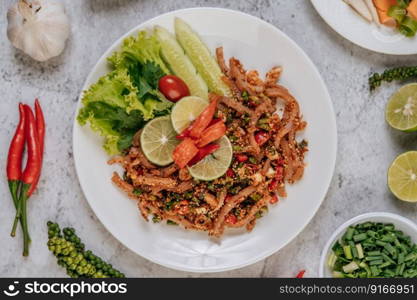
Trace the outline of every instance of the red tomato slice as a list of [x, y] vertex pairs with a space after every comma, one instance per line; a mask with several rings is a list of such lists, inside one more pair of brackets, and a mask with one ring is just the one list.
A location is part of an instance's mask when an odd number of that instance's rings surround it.
[[158, 85], [159, 89], [164, 96], [169, 100], [173, 102], [177, 102], [178, 101], [182, 98], [190, 95], [190, 92], [188, 87], [182, 79], [176, 76], [172, 75], [167, 75], [162, 77], [159, 81]]

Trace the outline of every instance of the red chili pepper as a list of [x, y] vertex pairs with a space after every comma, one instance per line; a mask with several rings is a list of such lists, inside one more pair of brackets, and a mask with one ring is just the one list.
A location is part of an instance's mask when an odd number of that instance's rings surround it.
[[14, 237], [18, 220], [21, 219], [23, 227], [24, 241], [24, 246], [23, 255], [28, 256], [30, 238], [29, 237], [27, 221], [27, 213], [26, 208], [27, 200], [29, 197], [29, 191], [31, 187], [36, 181], [40, 173], [41, 167], [41, 155], [38, 134], [35, 117], [30, 107], [26, 105], [24, 105], [26, 119], [25, 130], [25, 136], [28, 149], [28, 154], [27, 163], [21, 179], [22, 183], [21, 192], [15, 219], [11, 235]]
[[281, 181], [283, 179], [283, 175], [284, 169], [282, 166], [278, 166], [276, 169], [275, 178], [277, 181]]
[[[39, 145], [41, 158], [41, 162], [40, 169], [42, 166], [44, 149], [45, 129], [45, 121], [42, 109], [39, 103], [39, 99], [35, 99], [35, 110], [36, 122], [38, 135]], [[37, 187], [40, 178], [40, 174], [41, 172], [39, 170], [39, 175], [35, 182], [32, 184], [28, 192], [28, 196], [30, 197]]]
[[274, 204], [278, 202], [279, 200], [278, 196], [275, 194], [274, 195], [270, 200], [270, 202], [269, 200], [270, 204]]
[[220, 122], [222, 122], [224, 121], [220, 118], [215, 118], [217, 119], [213, 119], [207, 127], [209, 127], [216, 124]]
[[199, 138], [204, 130], [206, 129], [213, 119], [213, 117], [217, 107], [218, 99], [217, 97], [213, 97], [213, 99], [203, 112], [199, 115], [196, 119], [189, 127], [190, 133], [189, 132], [190, 137], [195, 138]]
[[232, 224], [236, 224], [237, 222], [237, 218], [234, 214], [230, 214], [226, 216], [225, 221], [227, 223]]
[[7, 162], [7, 175], [9, 186], [10, 191], [16, 208], [17, 208], [18, 197], [17, 193], [21, 182], [22, 170], [21, 170], [23, 151], [24, 153], [25, 139], [25, 131], [26, 117], [23, 104], [19, 103], [19, 108], [20, 120], [15, 132], [14, 136], [10, 144]]
[[268, 187], [270, 191], [275, 191], [277, 189], [278, 185], [278, 181], [275, 179], [273, 179], [269, 185]]
[[205, 147], [199, 149], [198, 153], [192, 158], [188, 164], [190, 167], [197, 163], [203, 159], [207, 156], [213, 153], [220, 148], [220, 145], [216, 144], [210, 144], [206, 146], [203, 146]]
[[306, 271], [307, 270], [301, 270], [296, 276], [295, 278], [303, 278]]
[[270, 136], [268, 132], [261, 130], [255, 133], [255, 140], [257, 144], [261, 146], [267, 142], [270, 138]]
[[227, 130], [226, 126], [222, 120], [221, 122], [217, 122], [213, 125], [209, 127], [206, 128], [202, 133], [197, 142], [197, 147], [203, 147], [219, 139], [224, 136]]
[[190, 133], [190, 127], [188, 127], [184, 129], [181, 133], [176, 136], [176, 138], [182, 140], [188, 137], [189, 137]]
[[226, 176], [229, 177], [233, 178], [235, 174], [233, 170], [230, 168], [226, 171]]
[[244, 162], [248, 160], [248, 156], [244, 154], [239, 154], [235, 155], [237, 161], [240, 162]]

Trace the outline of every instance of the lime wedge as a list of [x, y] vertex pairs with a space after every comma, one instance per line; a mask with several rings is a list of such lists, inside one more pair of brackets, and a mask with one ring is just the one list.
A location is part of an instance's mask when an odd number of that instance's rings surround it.
[[208, 101], [205, 100], [199, 97], [193, 96], [189, 96], [183, 98], [175, 104], [172, 110], [171, 115], [172, 125], [177, 133], [181, 133], [184, 129], [188, 127], [193, 120], [195, 120], [208, 105]]
[[393, 161], [388, 171], [388, 185], [391, 191], [395, 196], [401, 200], [409, 202], [417, 202], [417, 151], [412, 151], [401, 154]]
[[203, 160], [189, 168], [190, 174], [196, 179], [206, 181], [210, 181], [218, 178], [225, 174], [229, 167], [231, 163], [232, 159], [232, 146], [229, 140], [225, 135], [216, 142], [221, 146], [218, 150], [212, 154], [204, 158]]
[[385, 110], [386, 117], [386, 121], [394, 128], [399, 130], [408, 132], [412, 132], [417, 130], [417, 83], [412, 83], [402, 87], [396, 92], [390, 98]]
[[172, 125], [170, 116], [162, 116], [164, 117], [159, 117], [152, 120], [148, 123], [146, 125], [143, 129], [140, 139], [142, 150], [149, 161], [160, 166], [164, 166], [169, 164], [173, 162], [172, 153], [175, 148], [180, 142], [176, 139], [176, 133]]

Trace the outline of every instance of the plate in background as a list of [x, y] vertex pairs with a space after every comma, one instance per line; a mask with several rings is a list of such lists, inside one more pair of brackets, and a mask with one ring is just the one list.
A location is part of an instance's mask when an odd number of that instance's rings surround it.
[[396, 55], [409, 55], [417, 53], [417, 36], [410, 38], [405, 37], [397, 31], [387, 27], [369, 23], [356, 13], [351, 7], [341, 0], [311, 0], [314, 7], [328, 25], [345, 38], [359, 46], [375, 52]]

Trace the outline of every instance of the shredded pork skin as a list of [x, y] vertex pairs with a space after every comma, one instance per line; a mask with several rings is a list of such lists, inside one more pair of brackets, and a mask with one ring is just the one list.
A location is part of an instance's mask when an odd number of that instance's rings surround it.
[[[107, 163], [121, 165], [125, 171], [123, 178], [115, 172], [111, 180], [131, 198], [136, 200], [140, 213], [146, 221], [151, 217], [154, 222], [165, 220], [178, 224], [187, 229], [206, 231], [211, 236], [220, 237], [228, 227], [244, 227], [249, 231], [253, 229], [258, 218], [267, 210], [269, 205], [276, 202], [275, 193], [280, 197], [287, 197], [285, 186], [301, 179], [305, 168], [304, 157], [308, 149], [305, 141], [298, 142], [296, 138], [298, 133], [306, 128], [307, 124], [302, 118], [298, 102], [285, 87], [277, 83], [282, 73], [282, 67], [272, 67], [263, 80], [255, 69], [246, 71], [239, 60], [232, 57], [226, 64], [222, 47], [216, 49], [217, 61], [223, 74], [222, 80], [228, 85], [232, 92], [232, 98], [210, 94], [210, 98], [218, 97], [217, 118], [223, 119], [227, 128], [226, 134], [232, 142], [234, 158], [228, 172], [218, 179], [208, 182], [194, 180], [186, 168], [180, 169], [175, 163], [164, 167], [156, 166], [147, 159], [140, 147], [140, 131], [134, 136], [132, 145], [123, 156], [114, 157]], [[260, 146], [257, 141], [257, 135], [262, 131], [268, 135], [267, 141]], [[282, 116], [277, 113], [277, 103], [281, 103], [283, 107]], [[240, 162], [237, 155], [243, 155], [247, 158]]]

